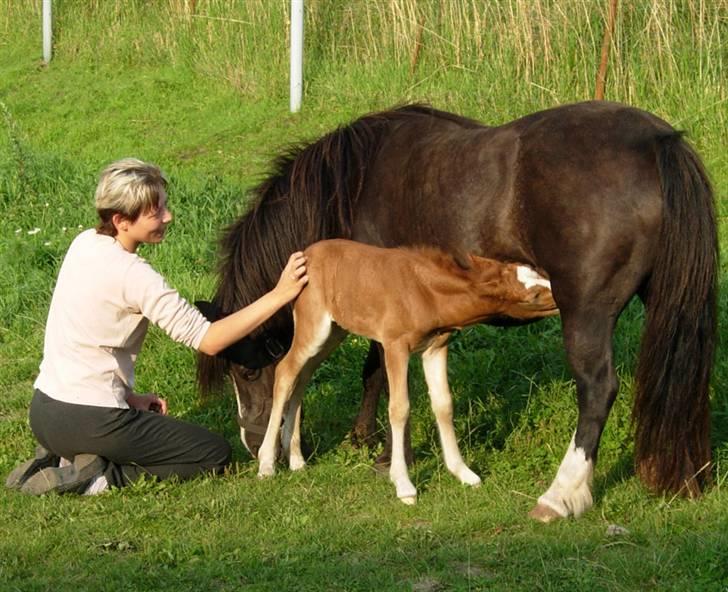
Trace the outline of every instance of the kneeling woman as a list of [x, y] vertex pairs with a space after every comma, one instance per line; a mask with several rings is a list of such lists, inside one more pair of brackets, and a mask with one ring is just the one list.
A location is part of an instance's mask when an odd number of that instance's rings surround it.
[[56, 492], [99, 493], [110, 486], [123, 487], [144, 474], [163, 479], [175, 476], [183, 480], [203, 472], [221, 472], [230, 461], [231, 448], [223, 438], [199, 426], [168, 417], [166, 401], [155, 394], [139, 394], [133, 391], [135, 362], [151, 320], [173, 339], [212, 356], [245, 336], [298, 295], [307, 281], [303, 253], [292, 254], [275, 288], [247, 307], [212, 323], [175, 291], [136, 251], [139, 244], [161, 242], [172, 216], [167, 204], [167, 180], [157, 166], [127, 158], [109, 165], [102, 174], [94, 197], [100, 221], [96, 229], [86, 230], [74, 239], [62, 263], [47, 319], [43, 357], [30, 408], [30, 425], [40, 445], [34, 457], [11, 472], [6, 485], [33, 494]]

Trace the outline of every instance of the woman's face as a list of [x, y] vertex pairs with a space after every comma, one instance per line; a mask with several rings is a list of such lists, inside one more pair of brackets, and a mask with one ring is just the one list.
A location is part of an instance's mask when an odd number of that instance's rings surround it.
[[122, 217], [118, 214], [114, 214], [114, 223], [117, 233], [115, 237], [128, 252], [135, 252], [139, 244], [148, 243], [154, 244], [159, 243], [164, 239], [167, 225], [172, 221], [172, 215], [167, 206], [167, 193], [162, 193], [156, 208], [144, 212], [133, 222]]
[[160, 243], [164, 238], [167, 225], [172, 221], [172, 214], [167, 206], [167, 195], [163, 192], [159, 200], [157, 208], [142, 213], [134, 222], [129, 224], [128, 231], [129, 235], [137, 244], [146, 243]]

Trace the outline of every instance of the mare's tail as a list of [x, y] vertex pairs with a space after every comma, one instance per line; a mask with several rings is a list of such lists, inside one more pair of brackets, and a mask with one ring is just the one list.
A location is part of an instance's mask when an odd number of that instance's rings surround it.
[[656, 147], [657, 163], [664, 201], [661, 235], [654, 267], [648, 284], [646, 321], [637, 371], [637, 386], [633, 414], [636, 427], [635, 458], [637, 473], [646, 485], [658, 492], [676, 492], [697, 496], [710, 480], [710, 426], [709, 385], [716, 341], [716, 303], [718, 256], [717, 232], [711, 186], [699, 158], [677, 131], [658, 138]]

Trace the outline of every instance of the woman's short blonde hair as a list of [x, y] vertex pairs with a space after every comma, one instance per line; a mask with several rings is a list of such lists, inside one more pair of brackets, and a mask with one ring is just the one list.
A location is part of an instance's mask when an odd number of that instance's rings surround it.
[[101, 173], [95, 196], [95, 205], [100, 220], [96, 228], [99, 233], [115, 236], [117, 232], [112, 221], [113, 214], [119, 214], [133, 222], [142, 214], [157, 208], [161, 197], [166, 194], [168, 181], [161, 169], [153, 164], [144, 162], [135, 158], [126, 158], [108, 165]]

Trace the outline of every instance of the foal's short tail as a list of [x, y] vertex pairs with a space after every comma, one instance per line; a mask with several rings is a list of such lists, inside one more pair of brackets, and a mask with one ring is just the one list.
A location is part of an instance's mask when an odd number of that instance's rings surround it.
[[658, 139], [656, 150], [658, 168], [664, 201], [661, 235], [655, 264], [649, 282], [646, 301], [647, 317], [637, 372], [637, 387], [633, 415], [636, 426], [635, 457], [637, 472], [645, 484], [659, 492], [698, 495], [710, 479], [711, 470], [709, 385], [716, 340], [716, 302], [718, 255], [716, 224], [711, 186], [699, 158], [676, 131]]

